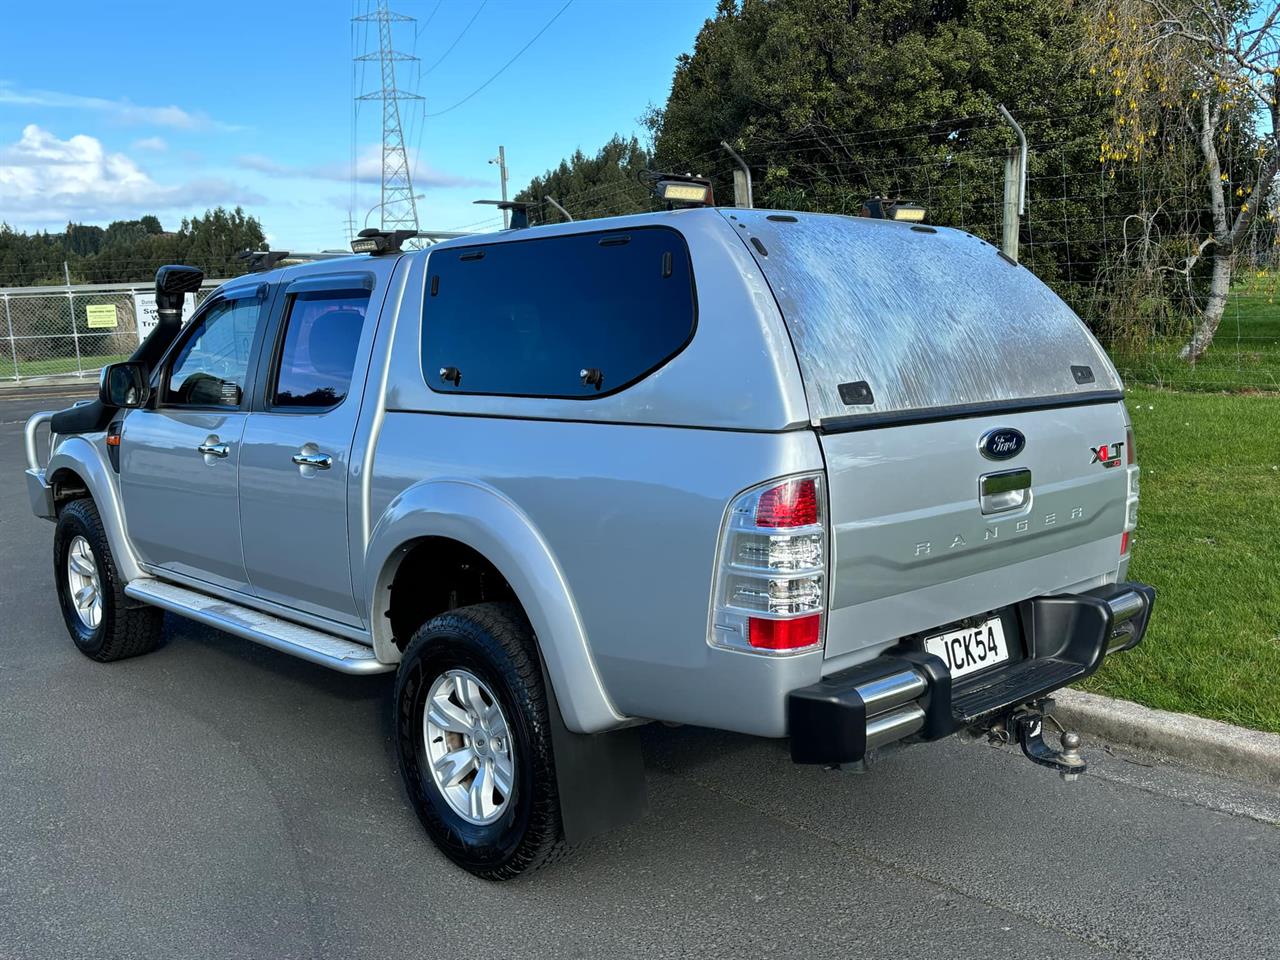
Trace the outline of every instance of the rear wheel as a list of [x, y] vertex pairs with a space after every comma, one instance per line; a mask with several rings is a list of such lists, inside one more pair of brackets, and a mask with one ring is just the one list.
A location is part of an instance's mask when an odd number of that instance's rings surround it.
[[151, 652], [161, 641], [163, 613], [156, 608], [138, 604], [123, 595], [124, 584], [116, 568], [99, 514], [92, 499], [82, 498], [66, 504], [59, 512], [54, 543], [54, 572], [60, 604], [69, 634], [82, 653], [99, 662], [113, 661]]
[[483, 879], [505, 880], [554, 860], [564, 848], [552, 752], [548, 705], [531, 629], [518, 608], [507, 604], [485, 603], [444, 613], [419, 628], [407, 648], [398, 673], [395, 697], [398, 759], [405, 785], [419, 818], [438, 847], [454, 862]]

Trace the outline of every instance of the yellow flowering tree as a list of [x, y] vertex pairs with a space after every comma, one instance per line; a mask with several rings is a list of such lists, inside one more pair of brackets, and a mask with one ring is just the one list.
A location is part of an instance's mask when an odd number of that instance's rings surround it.
[[[1209, 349], [1226, 308], [1235, 260], [1280, 166], [1280, 145], [1277, 128], [1277, 99], [1280, 94], [1280, 4], [1243, 0], [1088, 0], [1083, 4], [1087, 42], [1085, 53], [1090, 72], [1111, 104], [1111, 121], [1101, 143], [1100, 160], [1113, 165], [1157, 161], [1168, 133], [1179, 130], [1189, 135], [1199, 153], [1198, 193], [1203, 199], [1208, 229], [1190, 243], [1179, 270], [1190, 281], [1194, 269], [1207, 257], [1211, 266], [1208, 291], [1180, 357], [1194, 364]], [[1255, 148], [1241, 170], [1224, 170], [1223, 154], [1228, 144], [1238, 143], [1242, 132], [1232, 124], [1257, 127], [1251, 142]]]

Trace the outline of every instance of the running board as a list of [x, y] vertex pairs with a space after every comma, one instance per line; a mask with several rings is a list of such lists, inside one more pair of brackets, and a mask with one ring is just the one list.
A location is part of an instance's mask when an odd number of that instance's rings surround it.
[[156, 579], [139, 579], [126, 584], [125, 595], [273, 649], [346, 674], [367, 675], [393, 671], [397, 665], [380, 662], [370, 647], [303, 626], [256, 610]]

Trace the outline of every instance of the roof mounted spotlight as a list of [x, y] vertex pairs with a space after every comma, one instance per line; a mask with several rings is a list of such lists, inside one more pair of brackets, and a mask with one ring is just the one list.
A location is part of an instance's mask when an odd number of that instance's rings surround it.
[[289, 251], [278, 251], [268, 250], [252, 251], [247, 249], [237, 254], [237, 259], [247, 261], [247, 269], [249, 273], [265, 272], [272, 269], [289, 256]]
[[367, 228], [360, 231], [356, 239], [352, 240], [351, 247], [353, 253], [367, 253], [374, 256], [400, 252], [405, 241], [416, 236], [418, 231], [401, 229], [392, 231], [386, 231], [373, 228]]
[[475, 200], [474, 204], [493, 205], [502, 211], [510, 211], [510, 229], [520, 229], [529, 227], [529, 210], [538, 206], [538, 203], [521, 201], [499, 200]]
[[690, 174], [683, 175], [667, 173], [654, 174], [653, 192], [656, 198], [668, 204], [669, 208], [682, 207], [707, 207], [714, 206], [713, 188], [710, 180]]
[[876, 196], [865, 201], [859, 215], [864, 217], [912, 223], [924, 223], [926, 211], [924, 207], [898, 199], [892, 199]]

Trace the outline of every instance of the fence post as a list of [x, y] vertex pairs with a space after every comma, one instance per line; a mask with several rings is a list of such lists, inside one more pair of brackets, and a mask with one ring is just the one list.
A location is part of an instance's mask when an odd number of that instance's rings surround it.
[[721, 145], [729, 154], [735, 162], [736, 166], [733, 172], [734, 186], [735, 206], [739, 208], [754, 208], [753, 187], [750, 169], [742, 158], [727, 141], [722, 140]]
[[1005, 107], [1000, 103], [997, 110], [1013, 129], [1019, 140], [1019, 147], [1010, 149], [1005, 164], [1004, 195], [1002, 211], [1002, 252], [1017, 263], [1020, 221], [1020, 215], [1025, 211], [1028, 146], [1023, 130]]
[[1002, 211], [1002, 233], [1001, 250], [1013, 261], [1018, 261], [1019, 253], [1019, 233], [1020, 221], [1018, 207], [1019, 153], [1017, 148], [1010, 148], [1005, 160], [1004, 173], [1004, 191]]
[[74, 349], [77, 363], [77, 375], [82, 377], [84, 372], [79, 345], [74, 306], [74, 295], [69, 286], [67, 291]]
[[15, 382], [20, 382], [21, 379], [19, 366], [16, 354], [16, 341], [13, 328], [10, 304], [10, 295], [6, 291], [3, 295], [5, 307], [5, 311], [8, 334], [10, 342]]

